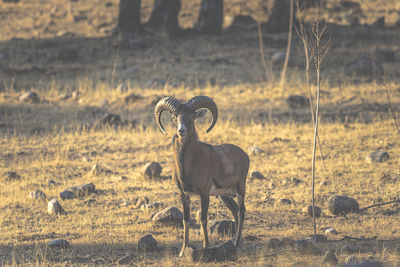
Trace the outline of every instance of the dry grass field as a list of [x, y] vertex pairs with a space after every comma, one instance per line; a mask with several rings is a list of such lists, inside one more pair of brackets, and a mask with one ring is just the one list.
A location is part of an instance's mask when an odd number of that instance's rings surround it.
[[[146, 36], [133, 44], [121, 45], [111, 33], [116, 25], [118, 0], [72, 1], [72, 18], [68, 15], [66, 2], [53, 0], [32, 1], [22, 0], [19, 4], [0, 3], [0, 265], [58, 265], [62, 266], [79, 265], [191, 266], [189, 259], [177, 257], [182, 240], [182, 229], [154, 226], [150, 219], [156, 210], [144, 210], [135, 206], [137, 199], [145, 197], [166, 207], [171, 206], [181, 207], [176, 187], [171, 179], [173, 158], [171, 142], [174, 129], [167, 114], [163, 117], [169, 136], [163, 135], [156, 127], [153, 113], [155, 98], [172, 95], [180, 99], [188, 99], [199, 94], [213, 97], [219, 108], [220, 117], [213, 132], [205, 134], [211, 115], [201, 119], [197, 124], [200, 140], [214, 144], [232, 142], [247, 151], [252, 147], [259, 147], [263, 152], [249, 155], [251, 162], [246, 195], [246, 219], [243, 231], [244, 242], [238, 253], [238, 261], [206, 264], [212, 266], [319, 266], [322, 256], [289, 251], [274, 254], [269, 245], [272, 238], [303, 239], [313, 234], [312, 219], [301, 212], [303, 207], [311, 204], [311, 169], [313, 128], [309, 109], [291, 110], [285, 100], [293, 94], [308, 96], [304, 74], [304, 55], [300, 40], [295, 35], [286, 86], [280, 87], [278, 80], [282, 66], [276, 65], [272, 68], [277, 81], [266, 81], [260, 58], [256, 25], [245, 25], [236, 29], [227, 27], [221, 36], [195, 36], [188, 39], [172, 40], [161, 34]], [[323, 234], [326, 228], [334, 227], [340, 234], [327, 236], [328, 241], [318, 243], [322, 250], [333, 249], [340, 263], [346, 263], [349, 257], [357, 261], [376, 260], [392, 266], [400, 266], [400, 205], [396, 203], [345, 216], [333, 216], [329, 213], [327, 201], [333, 195], [345, 195], [356, 199], [361, 207], [400, 198], [400, 138], [388, 108], [384, 87], [381, 82], [367, 77], [346, 77], [345, 66], [364, 55], [371, 56], [376, 48], [395, 50], [397, 59], [382, 62], [388, 77], [388, 89], [395, 114], [400, 118], [400, 28], [393, 26], [400, 16], [400, 6], [396, 0], [379, 1], [365, 0], [360, 2], [364, 12], [360, 18], [361, 26], [349, 26], [350, 16], [346, 10], [326, 11], [321, 15], [329, 22], [327, 31], [332, 35], [331, 48], [324, 63], [319, 134], [324, 155], [323, 166], [318, 152], [316, 175], [316, 204], [323, 209], [323, 215], [317, 221], [317, 234]], [[285, 51], [287, 34], [273, 34], [263, 31], [266, 56]], [[251, 1], [225, 0], [226, 15], [255, 12], [259, 19], [265, 18]], [[62, 201], [59, 195], [65, 188], [93, 182], [96, 187], [95, 193], [83, 197]], [[48, 199], [57, 198], [66, 212], [63, 216], [47, 214], [47, 201], [30, 199], [29, 192], [42, 189]], [[190, 27], [196, 21], [200, 1], [184, 1], [180, 18], [181, 26]], [[123, 120], [136, 123], [115, 127], [92, 127], [108, 112], [120, 115]], [[152, 160], [161, 163], [163, 179], [146, 180], [141, 173], [141, 167]], [[232, 219], [229, 211], [217, 198], [211, 197], [209, 215], [215, 219]], [[137, 243], [144, 234], [152, 234], [159, 244], [158, 252], [140, 252]], [[377, 149], [389, 152], [389, 160], [382, 163], [368, 163], [365, 158]], [[51, 249], [46, 244], [59, 237], [71, 243], [68, 249]], [[41, 103], [25, 103], [18, 100], [27, 91], [37, 92]], [[191, 242], [198, 247], [202, 244], [201, 230], [195, 227], [191, 232]], [[386, 28], [366, 27], [381, 16], [386, 16]], [[213, 233], [209, 239], [213, 246], [229, 238]], [[153, 1], [143, 1], [144, 20], [149, 17]], [[192, 196], [192, 219], [200, 207], [199, 198]], [[5, 173], [15, 171], [21, 178], [10, 181]], [[109, 171], [96, 173], [91, 171], [95, 163]], [[249, 176], [254, 171], [262, 172], [265, 179], [256, 179]], [[76, 58], [63, 55], [72, 50], [80, 53]], [[134, 93], [140, 100], [125, 101]], [[359, 239], [343, 239], [344, 235]], [[281, 199], [289, 199], [292, 203], [288, 204]], [[118, 261], [128, 254], [126, 261]], [[292, 183], [294, 177], [301, 182]]]

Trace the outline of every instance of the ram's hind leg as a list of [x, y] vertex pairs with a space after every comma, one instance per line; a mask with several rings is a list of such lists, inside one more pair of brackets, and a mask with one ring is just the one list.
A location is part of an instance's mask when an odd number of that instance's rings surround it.
[[201, 226], [203, 233], [204, 241], [203, 245], [205, 249], [206, 248], [209, 247], [209, 243], [207, 227], [208, 216], [209, 202], [209, 196], [204, 194], [202, 194], [200, 195], [201, 203]]
[[238, 194], [238, 199], [239, 215], [236, 235], [235, 242], [235, 246], [238, 247], [241, 245], [242, 237], [242, 232], [245, 216], [245, 205], [244, 201], [245, 195], [243, 194]]
[[223, 202], [228, 208], [231, 212], [234, 218], [235, 224], [235, 228], [236, 234], [238, 231], [238, 213], [239, 209], [238, 206], [232, 197], [226, 196], [220, 196], [220, 198]]

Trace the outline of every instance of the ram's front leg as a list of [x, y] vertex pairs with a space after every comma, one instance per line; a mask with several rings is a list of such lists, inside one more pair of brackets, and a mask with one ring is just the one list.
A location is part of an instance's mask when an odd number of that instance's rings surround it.
[[181, 194], [181, 198], [183, 209], [183, 224], [184, 230], [183, 243], [181, 251], [179, 255], [179, 257], [183, 257], [184, 252], [185, 248], [189, 245], [189, 230], [190, 210], [190, 197], [184, 194]]

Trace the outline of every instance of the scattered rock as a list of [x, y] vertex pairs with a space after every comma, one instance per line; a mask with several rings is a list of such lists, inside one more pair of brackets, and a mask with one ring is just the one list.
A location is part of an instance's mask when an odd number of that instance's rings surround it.
[[337, 229], [331, 228], [329, 228], [325, 230], [325, 234], [327, 234], [328, 236], [328, 234], [332, 235], [336, 235], [339, 233], [335, 230]]
[[148, 163], [142, 167], [142, 173], [143, 173], [145, 177], [152, 179], [159, 178], [162, 171], [162, 168], [160, 164], [156, 162], [152, 162]]
[[63, 200], [70, 199], [74, 199], [75, 197], [75, 196], [74, 192], [67, 190], [64, 191], [59, 194], [61, 199]]
[[356, 76], [371, 77], [369, 76], [376, 77], [380, 77], [384, 75], [384, 69], [382, 64], [378, 61], [374, 59], [365, 56], [360, 58], [354, 62], [347, 65], [345, 69], [345, 74], [348, 76]]
[[168, 226], [177, 227], [182, 227], [183, 225], [183, 214], [178, 208], [174, 207], [168, 207], [153, 215], [152, 220], [152, 222], [156, 225]]
[[216, 221], [211, 224], [210, 227], [210, 232], [213, 233], [216, 231], [220, 237], [226, 236], [230, 236], [232, 237], [234, 236], [236, 232], [235, 223], [234, 221], [226, 220], [219, 220], [221, 221]]
[[321, 264], [323, 264], [336, 265], [338, 262], [338, 260], [335, 254], [333, 249], [328, 249], [330, 250], [327, 250], [321, 262]]
[[350, 263], [339, 265], [339, 267], [381, 267], [388, 266], [384, 264], [376, 261], [366, 261], [368, 262], [356, 263]]
[[48, 247], [52, 248], [56, 248], [65, 249], [70, 247], [70, 243], [67, 241], [63, 239], [55, 239], [57, 240], [53, 240], [48, 243]]
[[306, 97], [299, 95], [291, 95], [286, 99], [288, 106], [292, 109], [305, 109], [310, 107], [309, 104], [309, 99]]
[[248, 151], [249, 154], [254, 155], [260, 155], [264, 153], [265, 153], [265, 151], [258, 147], [250, 147]]
[[316, 254], [320, 253], [320, 250], [316, 242], [311, 238], [307, 238], [307, 239], [296, 240], [295, 246], [298, 251], [303, 254]]
[[[67, 188], [64, 192], [72, 192], [75, 198], [76, 197], [83, 197], [95, 192], [95, 186], [93, 183], [89, 183], [87, 184], [81, 185]], [[69, 193], [65, 193], [65, 196], [71, 194]], [[61, 194], [60, 192], [60, 196], [61, 198]]]
[[278, 142], [283, 143], [289, 143], [290, 141], [289, 139], [285, 139], [278, 137], [276, 137], [272, 139], [271, 142], [272, 143], [280, 143]]
[[65, 213], [62, 207], [59, 202], [55, 199], [51, 199], [48, 203], [48, 213], [51, 214], [63, 214]]
[[93, 176], [106, 175], [111, 175], [113, 172], [109, 169], [104, 166], [101, 165], [97, 163], [92, 166], [91, 172]]
[[396, 58], [396, 52], [390, 49], [384, 49], [376, 48], [373, 53], [373, 57], [377, 60], [388, 62], [395, 62]]
[[208, 34], [220, 34], [222, 30], [223, 18], [223, 0], [202, 0], [201, 3], [200, 11], [196, 27], [197, 31], [201, 33]]
[[38, 200], [46, 201], [47, 197], [45, 193], [44, 193], [40, 190], [37, 190], [30, 192], [29, 197]]
[[250, 176], [250, 178], [255, 179], [264, 180], [265, 178], [263, 174], [257, 171], [253, 172], [252, 172]]
[[348, 213], [354, 212], [358, 212], [359, 210], [359, 205], [355, 199], [345, 196], [334, 196], [329, 200], [328, 207], [329, 210], [332, 214], [337, 215], [344, 215]]
[[158, 202], [154, 203], [148, 204], [143, 204], [139, 207], [143, 210], [154, 210], [158, 209], [162, 207], [162, 204]]
[[229, 240], [217, 246], [208, 248], [199, 248], [189, 247], [185, 249], [184, 253], [184, 257], [193, 262], [212, 262], [231, 261], [235, 261], [237, 258], [237, 254], [236, 248], [233, 242]]
[[4, 181], [9, 182], [19, 181], [21, 178], [19, 177], [21, 176], [16, 173], [17, 172], [11, 171], [7, 171], [2, 174], [3, 178]]
[[139, 241], [138, 242], [138, 249], [140, 250], [149, 251], [153, 251], [157, 249], [158, 243], [151, 234], [148, 234], [148, 235], [141, 237]]
[[20, 96], [19, 99], [22, 102], [26, 102], [34, 104], [36, 104], [40, 103], [40, 99], [37, 93], [30, 91]]
[[386, 17], [382, 16], [380, 17], [374, 22], [373, 22], [372, 26], [377, 27], [375, 28], [379, 28], [381, 29], [385, 27], [385, 18]]
[[389, 155], [388, 152], [384, 151], [375, 151], [373, 152], [372, 152], [366, 157], [366, 161], [369, 163], [378, 162], [385, 162], [389, 159]]
[[138, 208], [142, 206], [143, 205], [145, 205], [149, 204], [149, 199], [146, 197], [142, 197], [138, 199], [137, 200], [135, 206], [135, 208]]
[[300, 181], [302, 180], [300, 180], [295, 177], [289, 177], [285, 178], [282, 182], [283, 187], [284, 186], [291, 185], [297, 185], [302, 182]]
[[359, 251], [359, 247], [352, 243], [346, 245], [342, 248], [342, 252], [349, 253], [358, 253]]
[[56, 186], [57, 184], [58, 183], [53, 180], [49, 180], [47, 185], [50, 187], [52, 186]]
[[[305, 206], [302, 210], [303, 213], [309, 215], [311, 217], [313, 217], [313, 211], [312, 206]], [[321, 208], [317, 206], [314, 206], [315, 217], [318, 218], [321, 216]]]
[[133, 103], [143, 99], [143, 96], [136, 94], [131, 94], [127, 96], [123, 99], [125, 99], [125, 103]]
[[287, 204], [288, 205], [292, 203], [293, 202], [289, 199], [283, 198], [284, 199], [280, 199], [280, 203], [283, 204]]
[[287, 53], [281, 52], [276, 52], [271, 56], [271, 60], [272, 64], [277, 65], [283, 64], [285, 60], [286, 54]]
[[97, 122], [96, 127], [96, 128], [100, 128], [104, 126], [108, 126], [117, 127], [123, 125], [123, 121], [121, 119], [120, 115], [118, 115], [110, 113], [107, 113]]

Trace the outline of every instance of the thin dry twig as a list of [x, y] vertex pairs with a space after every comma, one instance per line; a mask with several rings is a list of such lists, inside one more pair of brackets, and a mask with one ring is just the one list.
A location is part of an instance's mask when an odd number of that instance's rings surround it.
[[[303, 44], [305, 56], [306, 65], [305, 70], [308, 93], [309, 102], [313, 125], [314, 128], [315, 126], [314, 106], [313, 99], [313, 95], [311, 91], [310, 70], [310, 59], [311, 57], [309, 53], [309, 37], [305, 28], [303, 18], [304, 18], [305, 6], [306, 2], [303, 2], [301, 6], [298, 0], [296, 0], [296, 10], [299, 27], [295, 25], [295, 29], [297, 33]], [[325, 173], [324, 155], [323, 153], [322, 146], [320, 140], [319, 135], [317, 135], [317, 140], [320, 154], [321, 158], [321, 164], [323, 173]]]
[[293, 4], [293, 0], [290, 0], [290, 10], [289, 25], [288, 40], [285, 58], [284, 65], [281, 74], [281, 78], [280, 85], [282, 86], [284, 85], [286, 80], [285, 78], [287, 70], [288, 63], [290, 55], [291, 46], [292, 40], [293, 19], [293, 9], [294, 11]]
[[[262, 35], [261, 26], [259, 22], [257, 24], [258, 32], [259, 46], [260, 52], [260, 56], [261, 60], [265, 73], [266, 81], [273, 81], [273, 78], [272, 65], [267, 63], [266, 59], [265, 59], [263, 42]], [[271, 101], [269, 101], [269, 113], [268, 111], [269, 117], [269, 121], [272, 122], [272, 108]]]
[[314, 140], [313, 144], [312, 171], [312, 200], [313, 220], [314, 240], [316, 240], [316, 229], [315, 206], [315, 159], [317, 139], [318, 134], [319, 114], [320, 97], [321, 77], [321, 72], [323, 61], [326, 56], [329, 49], [330, 43], [330, 38], [325, 45], [321, 43], [324, 33], [326, 29], [326, 26], [320, 27], [319, 22], [319, 17], [316, 17], [315, 21], [312, 23], [312, 27], [311, 29], [314, 42], [312, 45], [310, 41], [310, 45], [315, 65], [317, 79], [316, 83], [317, 87], [317, 99], [315, 117]]
[[394, 203], [399, 203], [400, 201], [400, 199], [395, 199], [397, 200], [394, 200], [382, 203], [375, 204], [365, 207], [359, 210], [362, 212], [366, 210], [371, 208], [376, 207], [387, 205]]
[[399, 135], [400, 135], [400, 130], [398, 125], [396, 116], [392, 108], [390, 96], [388, 88], [388, 80], [386, 76], [384, 79], [384, 89], [386, 94], [389, 110], [391, 114], [396, 128]]

